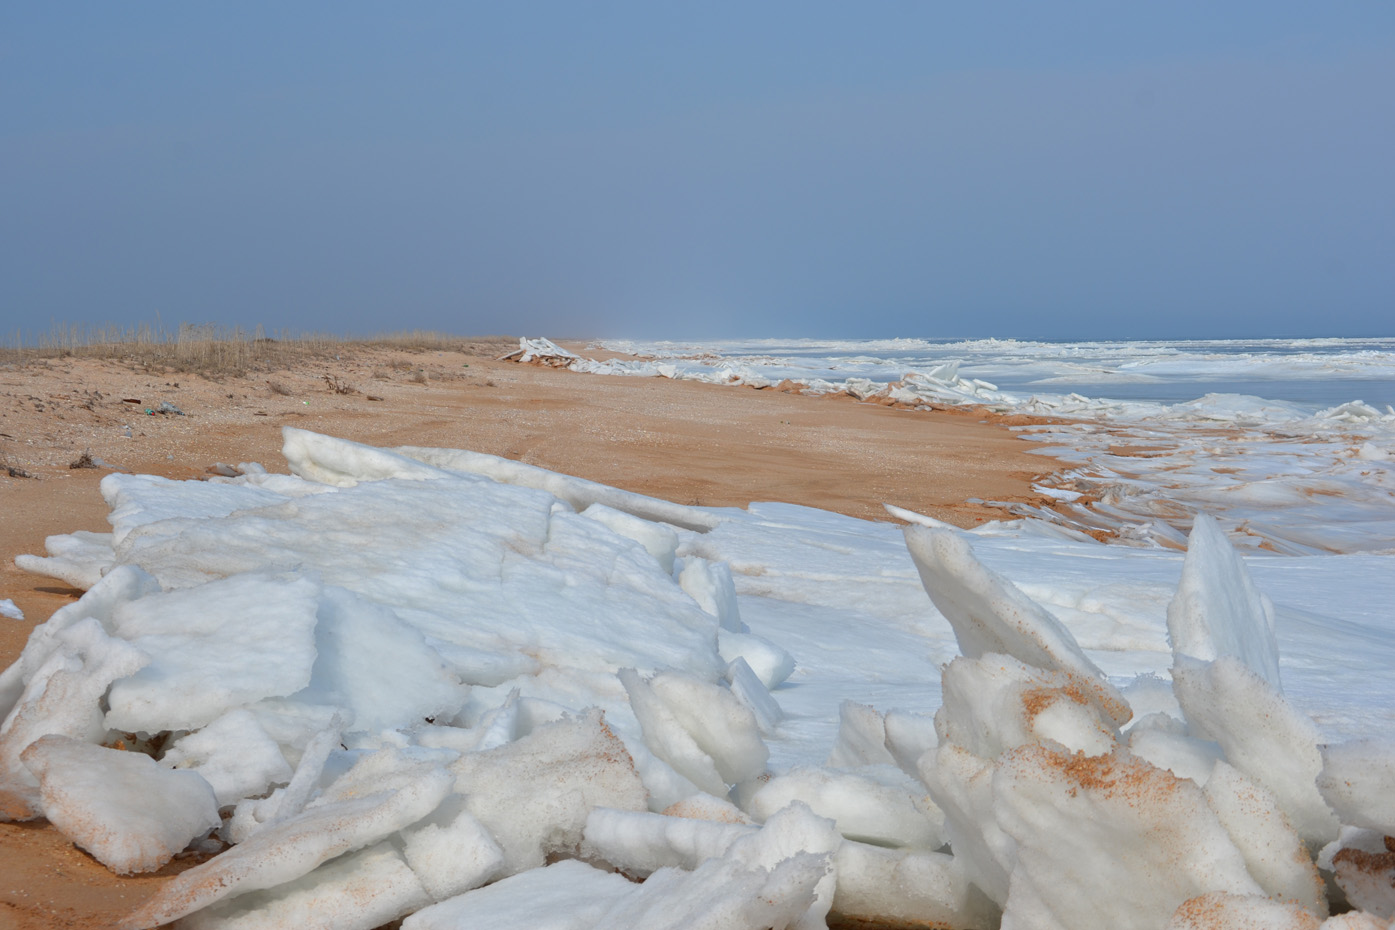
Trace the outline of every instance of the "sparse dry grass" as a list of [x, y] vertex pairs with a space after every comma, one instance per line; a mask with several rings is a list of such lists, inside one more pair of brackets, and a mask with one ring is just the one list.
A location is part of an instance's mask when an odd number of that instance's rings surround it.
[[[496, 355], [513, 347], [513, 340], [503, 337], [466, 338], [419, 330], [360, 337], [337, 336], [320, 333], [279, 333], [272, 338], [259, 326], [254, 331], [204, 324], [181, 324], [173, 332], [156, 323], [129, 327], [70, 324], [55, 326], [48, 335], [26, 338], [16, 332], [0, 349], [0, 364], [25, 366], [67, 357], [99, 358], [142, 367], [155, 371], [197, 374], [213, 379], [289, 369], [309, 360], [337, 357], [345, 348], [388, 348], [410, 352], [455, 351], [471, 355]], [[404, 361], [393, 367], [410, 368]]]

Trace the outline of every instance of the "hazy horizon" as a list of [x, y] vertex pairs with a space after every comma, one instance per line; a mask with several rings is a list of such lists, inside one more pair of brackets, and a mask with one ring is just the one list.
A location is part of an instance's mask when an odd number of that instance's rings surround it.
[[0, 14], [0, 171], [0, 338], [72, 324], [196, 323], [351, 335], [413, 329], [589, 338], [708, 339], [725, 337], [1119, 339], [1395, 336], [1395, 172], [1395, 7], [1370, 1], [1322, 9], [1298, 3], [1177, 4], [1154, 10], [1075, 2], [1048, 7], [1017, 3], [951, 9], [902, 3], [854, 8], [829, 3], [659, 8], [643, 4], [377, 7], [364, 3], [196, 8], [169, 3], [11, 7]]

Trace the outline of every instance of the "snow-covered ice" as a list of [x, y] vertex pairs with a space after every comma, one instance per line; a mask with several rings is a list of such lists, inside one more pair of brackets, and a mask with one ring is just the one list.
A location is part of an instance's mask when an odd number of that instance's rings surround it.
[[[383, 450], [288, 428], [285, 451], [291, 470], [183, 483], [115, 473], [103, 480], [114, 532], [52, 538], [27, 569], [85, 583], [87, 593], [35, 629], [19, 660], [0, 675], [0, 817], [45, 817], [117, 871], [153, 868], [187, 844], [230, 846], [165, 884], [125, 925], [373, 927], [405, 917], [404, 927], [823, 927], [829, 919], [968, 928], [1327, 926], [1331, 930], [1392, 918], [1384, 835], [1394, 829], [1395, 751], [1383, 740], [1395, 720], [1395, 635], [1389, 625], [1395, 582], [1388, 556], [1237, 552], [1220, 521], [1191, 520], [1189, 551], [1107, 545], [1027, 519], [967, 533], [917, 518], [905, 529], [781, 503], [717, 510], [687, 508], [458, 450]], [[1330, 917], [1329, 881], [1369, 914]]]

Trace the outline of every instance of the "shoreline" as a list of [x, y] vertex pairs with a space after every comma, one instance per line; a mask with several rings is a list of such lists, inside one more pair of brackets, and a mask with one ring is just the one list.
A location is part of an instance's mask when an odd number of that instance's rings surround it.
[[[32, 629], [82, 592], [13, 567], [18, 553], [42, 554], [45, 535], [109, 529], [98, 485], [111, 468], [69, 468], [84, 454], [127, 471], [183, 480], [200, 478], [216, 463], [258, 462], [282, 472], [280, 425], [291, 425], [375, 445], [427, 445], [490, 453], [685, 504], [740, 507], [754, 501], [783, 501], [891, 523], [883, 501], [967, 527], [1008, 516], [1002, 510], [964, 502], [967, 497], [1047, 503], [1030, 485], [1057, 465], [982, 411], [913, 411], [831, 397], [643, 378], [603, 377], [496, 360], [511, 344], [480, 344], [473, 350], [407, 350], [349, 343], [301, 360], [294, 369], [261, 371], [222, 379], [102, 359], [57, 358], [0, 366], [0, 598], [13, 598], [26, 620], [0, 619], [0, 668], [13, 663]], [[198, 858], [177, 859], [154, 876], [115, 876], [43, 821], [0, 824], [0, 911], [20, 930], [51, 926], [108, 927]], [[6, 465], [38, 477], [10, 477]], [[183, 413], [157, 412], [167, 402]]]

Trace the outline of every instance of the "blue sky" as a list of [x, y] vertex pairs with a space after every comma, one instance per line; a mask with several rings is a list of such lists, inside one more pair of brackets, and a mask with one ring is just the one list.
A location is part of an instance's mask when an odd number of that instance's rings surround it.
[[1395, 334], [1395, 5], [1388, 3], [903, 3], [823, 3], [5, 4], [0, 29], [0, 337], [66, 323], [199, 322], [350, 334], [423, 327], [454, 332], [693, 338], [731, 336], [1137, 338]]

